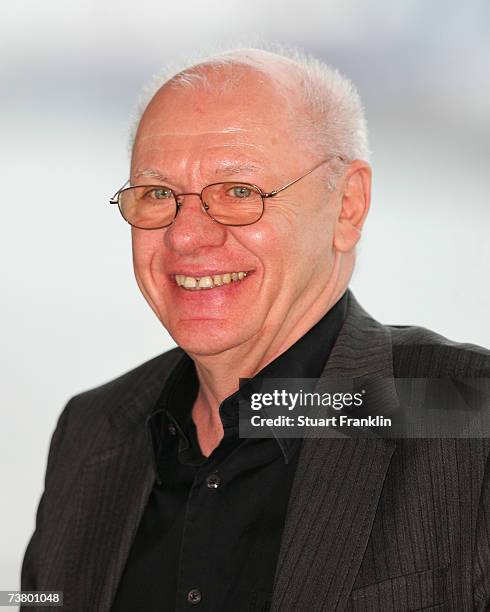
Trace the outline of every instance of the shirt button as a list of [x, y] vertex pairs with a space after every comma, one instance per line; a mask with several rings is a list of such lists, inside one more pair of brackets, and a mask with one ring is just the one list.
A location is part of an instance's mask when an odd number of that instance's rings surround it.
[[192, 589], [188, 592], [187, 596], [187, 600], [189, 603], [194, 605], [199, 603], [201, 601], [202, 597], [201, 592], [197, 589]]
[[220, 486], [221, 482], [221, 478], [220, 477], [217, 473], [214, 473], [208, 476], [207, 475], [206, 481], [207, 487], [211, 489], [216, 489]]
[[168, 427], [168, 430], [171, 435], [175, 435], [176, 433], [176, 428], [174, 424], [173, 423], [169, 423], [167, 429]]

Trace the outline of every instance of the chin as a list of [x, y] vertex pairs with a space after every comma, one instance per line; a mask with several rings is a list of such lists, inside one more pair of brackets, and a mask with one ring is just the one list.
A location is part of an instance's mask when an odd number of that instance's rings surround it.
[[199, 320], [181, 321], [176, 325], [166, 328], [177, 344], [187, 353], [193, 356], [205, 357], [206, 356], [217, 355], [247, 342], [253, 335], [250, 331], [226, 320], [201, 319]]
[[175, 325], [165, 326], [176, 343], [187, 353], [191, 355], [202, 356], [209, 356], [216, 355], [238, 346], [248, 340], [252, 336], [244, 330], [226, 320], [200, 319], [182, 321]]

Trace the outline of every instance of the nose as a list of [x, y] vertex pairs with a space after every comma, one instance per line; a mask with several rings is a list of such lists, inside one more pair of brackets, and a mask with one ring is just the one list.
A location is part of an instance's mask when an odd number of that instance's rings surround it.
[[227, 227], [214, 221], [207, 213], [198, 193], [187, 193], [177, 196], [178, 212], [172, 224], [168, 227], [164, 239], [167, 247], [180, 255], [188, 255], [204, 247], [218, 247], [223, 245], [226, 239]]

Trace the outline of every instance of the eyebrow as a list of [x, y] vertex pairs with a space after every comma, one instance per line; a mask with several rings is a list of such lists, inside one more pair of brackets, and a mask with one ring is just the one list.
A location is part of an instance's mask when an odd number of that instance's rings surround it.
[[[243, 174], [251, 174], [256, 173], [261, 169], [259, 165], [252, 162], [224, 161], [218, 163], [218, 166], [215, 171], [215, 175], [225, 176], [229, 176]], [[168, 177], [161, 172], [151, 168], [146, 169], [138, 169], [135, 173], [135, 178], [142, 177], [146, 177], [155, 178], [163, 182], [169, 181]]]
[[142, 169], [136, 171], [135, 176], [136, 178], [142, 176], [147, 177], [156, 178], [164, 182], [168, 180], [168, 177], [165, 176], [161, 173], [156, 170], [152, 169]]
[[219, 167], [215, 171], [215, 175], [223, 175], [227, 176], [239, 174], [251, 174], [256, 173], [260, 170], [260, 166], [252, 162], [222, 161], [224, 162], [220, 162]]

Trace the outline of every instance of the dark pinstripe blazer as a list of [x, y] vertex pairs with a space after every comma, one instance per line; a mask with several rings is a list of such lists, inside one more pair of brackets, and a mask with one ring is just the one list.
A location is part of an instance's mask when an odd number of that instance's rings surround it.
[[[304, 440], [290, 499], [275, 580], [272, 612], [449, 610], [457, 612], [490, 609], [490, 439], [403, 440], [346, 438]], [[22, 589], [64, 590], [65, 611], [109, 611], [140, 518], [155, 479], [144, 423], [181, 352], [175, 348], [105, 385], [72, 398], [61, 415], [51, 442], [44, 493], [38, 509], [36, 529], [25, 555], [22, 571]], [[490, 352], [476, 346], [455, 344], [423, 328], [383, 326], [371, 318], [349, 294], [346, 320], [321, 377], [489, 377]], [[393, 409], [397, 395], [385, 395], [380, 409]]]

